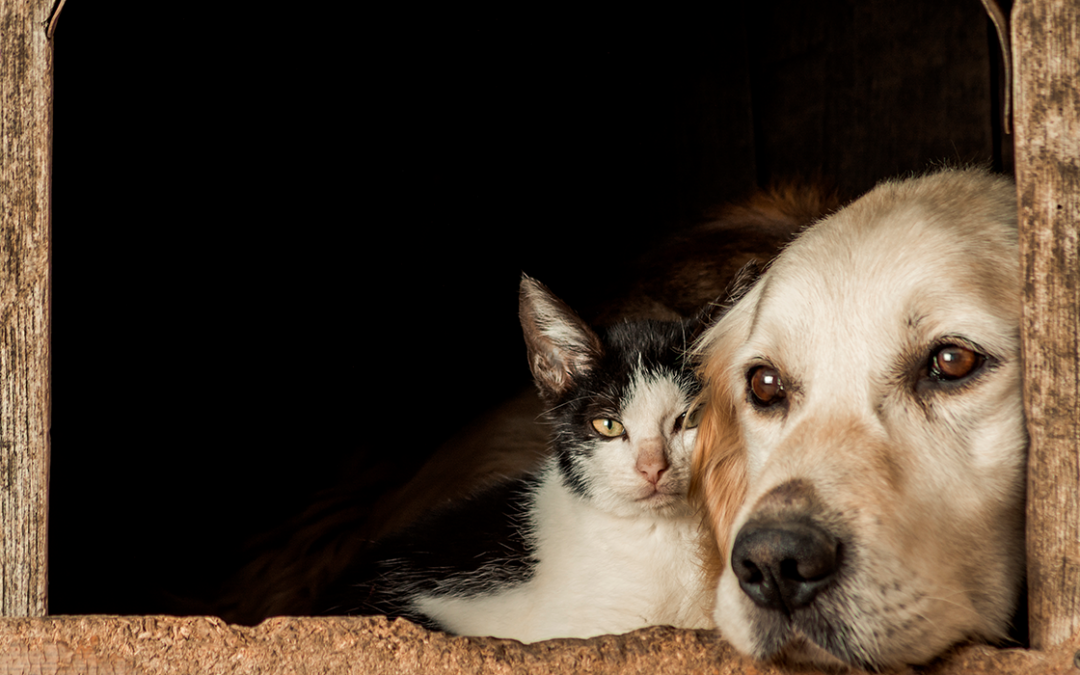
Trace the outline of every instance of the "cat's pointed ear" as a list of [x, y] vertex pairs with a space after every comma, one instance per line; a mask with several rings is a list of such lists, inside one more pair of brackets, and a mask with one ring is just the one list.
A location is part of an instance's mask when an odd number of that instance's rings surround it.
[[530, 370], [543, 398], [549, 401], [556, 400], [572, 386], [576, 378], [590, 370], [603, 353], [599, 337], [573, 310], [541, 283], [523, 274], [520, 285], [519, 314], [527, 347]]

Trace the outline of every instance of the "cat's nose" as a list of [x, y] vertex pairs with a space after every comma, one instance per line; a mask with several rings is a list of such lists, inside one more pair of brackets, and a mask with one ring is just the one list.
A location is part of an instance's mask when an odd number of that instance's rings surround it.
[[640, 449], [637, 458], [635, 465], [636, 470], [647, 480], [654, 485], [658, 483], [663, 473], [668, 469], [669, 465], [662, 442], [648, 444]]

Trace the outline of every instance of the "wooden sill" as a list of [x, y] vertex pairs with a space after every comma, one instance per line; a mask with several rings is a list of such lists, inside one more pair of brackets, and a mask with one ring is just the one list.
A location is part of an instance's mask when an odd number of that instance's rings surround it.
[[[368, 675], [486, 673], [533, 675], [579, 673], [602, 675], [619, 673], [652, 674], [764, 675], [791, 672], [741, 656], [712, 632], [654, 627], [619, 636], [604, 636], [588, 640], [562, 639], [526, 645], [513, 640], [461, 637], [429, 632], [407, 622], [379, 617], [272, 618], [255, 627], [230, 625], [215, 617], [129, 616], [58, 616], [42, 618], [0, 619], [0, 673], [71, 673], [120, 674], [190, 673], [194, 674], [290, 672], [301, 673], [354, 673]], [[899, 672], [938, 675], [957, 673], [1031, 674], [1057, 673], [1075, 675], [1074, 655], [1080, 646], [1080, 637], [1047, 652], [972, 646], [958, 649], [926, 668]], [[821, 671], [799, 669], [795, 672], [812, 675]]]

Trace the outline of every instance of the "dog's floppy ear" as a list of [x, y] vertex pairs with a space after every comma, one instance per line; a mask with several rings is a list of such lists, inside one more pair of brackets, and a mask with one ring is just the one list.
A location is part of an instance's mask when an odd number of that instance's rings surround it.
[[731, 535], [731, 528], [747, 491], [746, 458], [742, 434], [737, 422], [734, 397], [743, 392], [734, 390], [731, 374], [735, 352], [747, 337], [758, 293], [750, 293], [701, 336], [693, 350], [704, 386], [698, 400], [700, 419], [692, 467], [690, 499], [705, 512], [708, 528], [716, 541], [705, 557], [708, 571], [718, 576], [724, 568]]
[[540, 282], [523, 274], [520, 285], [519, 304], [519, 315], [526, 342], [530, 369], [543, 399], [552, 404], [571, 387], [574, 379], [591, 370], [602, 355], [602, 344], [595, 332], [567, 305]]

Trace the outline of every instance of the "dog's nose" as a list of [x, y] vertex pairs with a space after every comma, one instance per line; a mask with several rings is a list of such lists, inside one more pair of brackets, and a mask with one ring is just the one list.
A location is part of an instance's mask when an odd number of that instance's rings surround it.
[[752, 522], [746, 524], [737, 535], [731, 558], [732, 567], [743, 591], [759, 606], [788, 613], [808, 605], [830, 583], [838, 568], [839, 545], [836, 538], [818, 526], [804, 521], [787, 521], [756, 524]]

